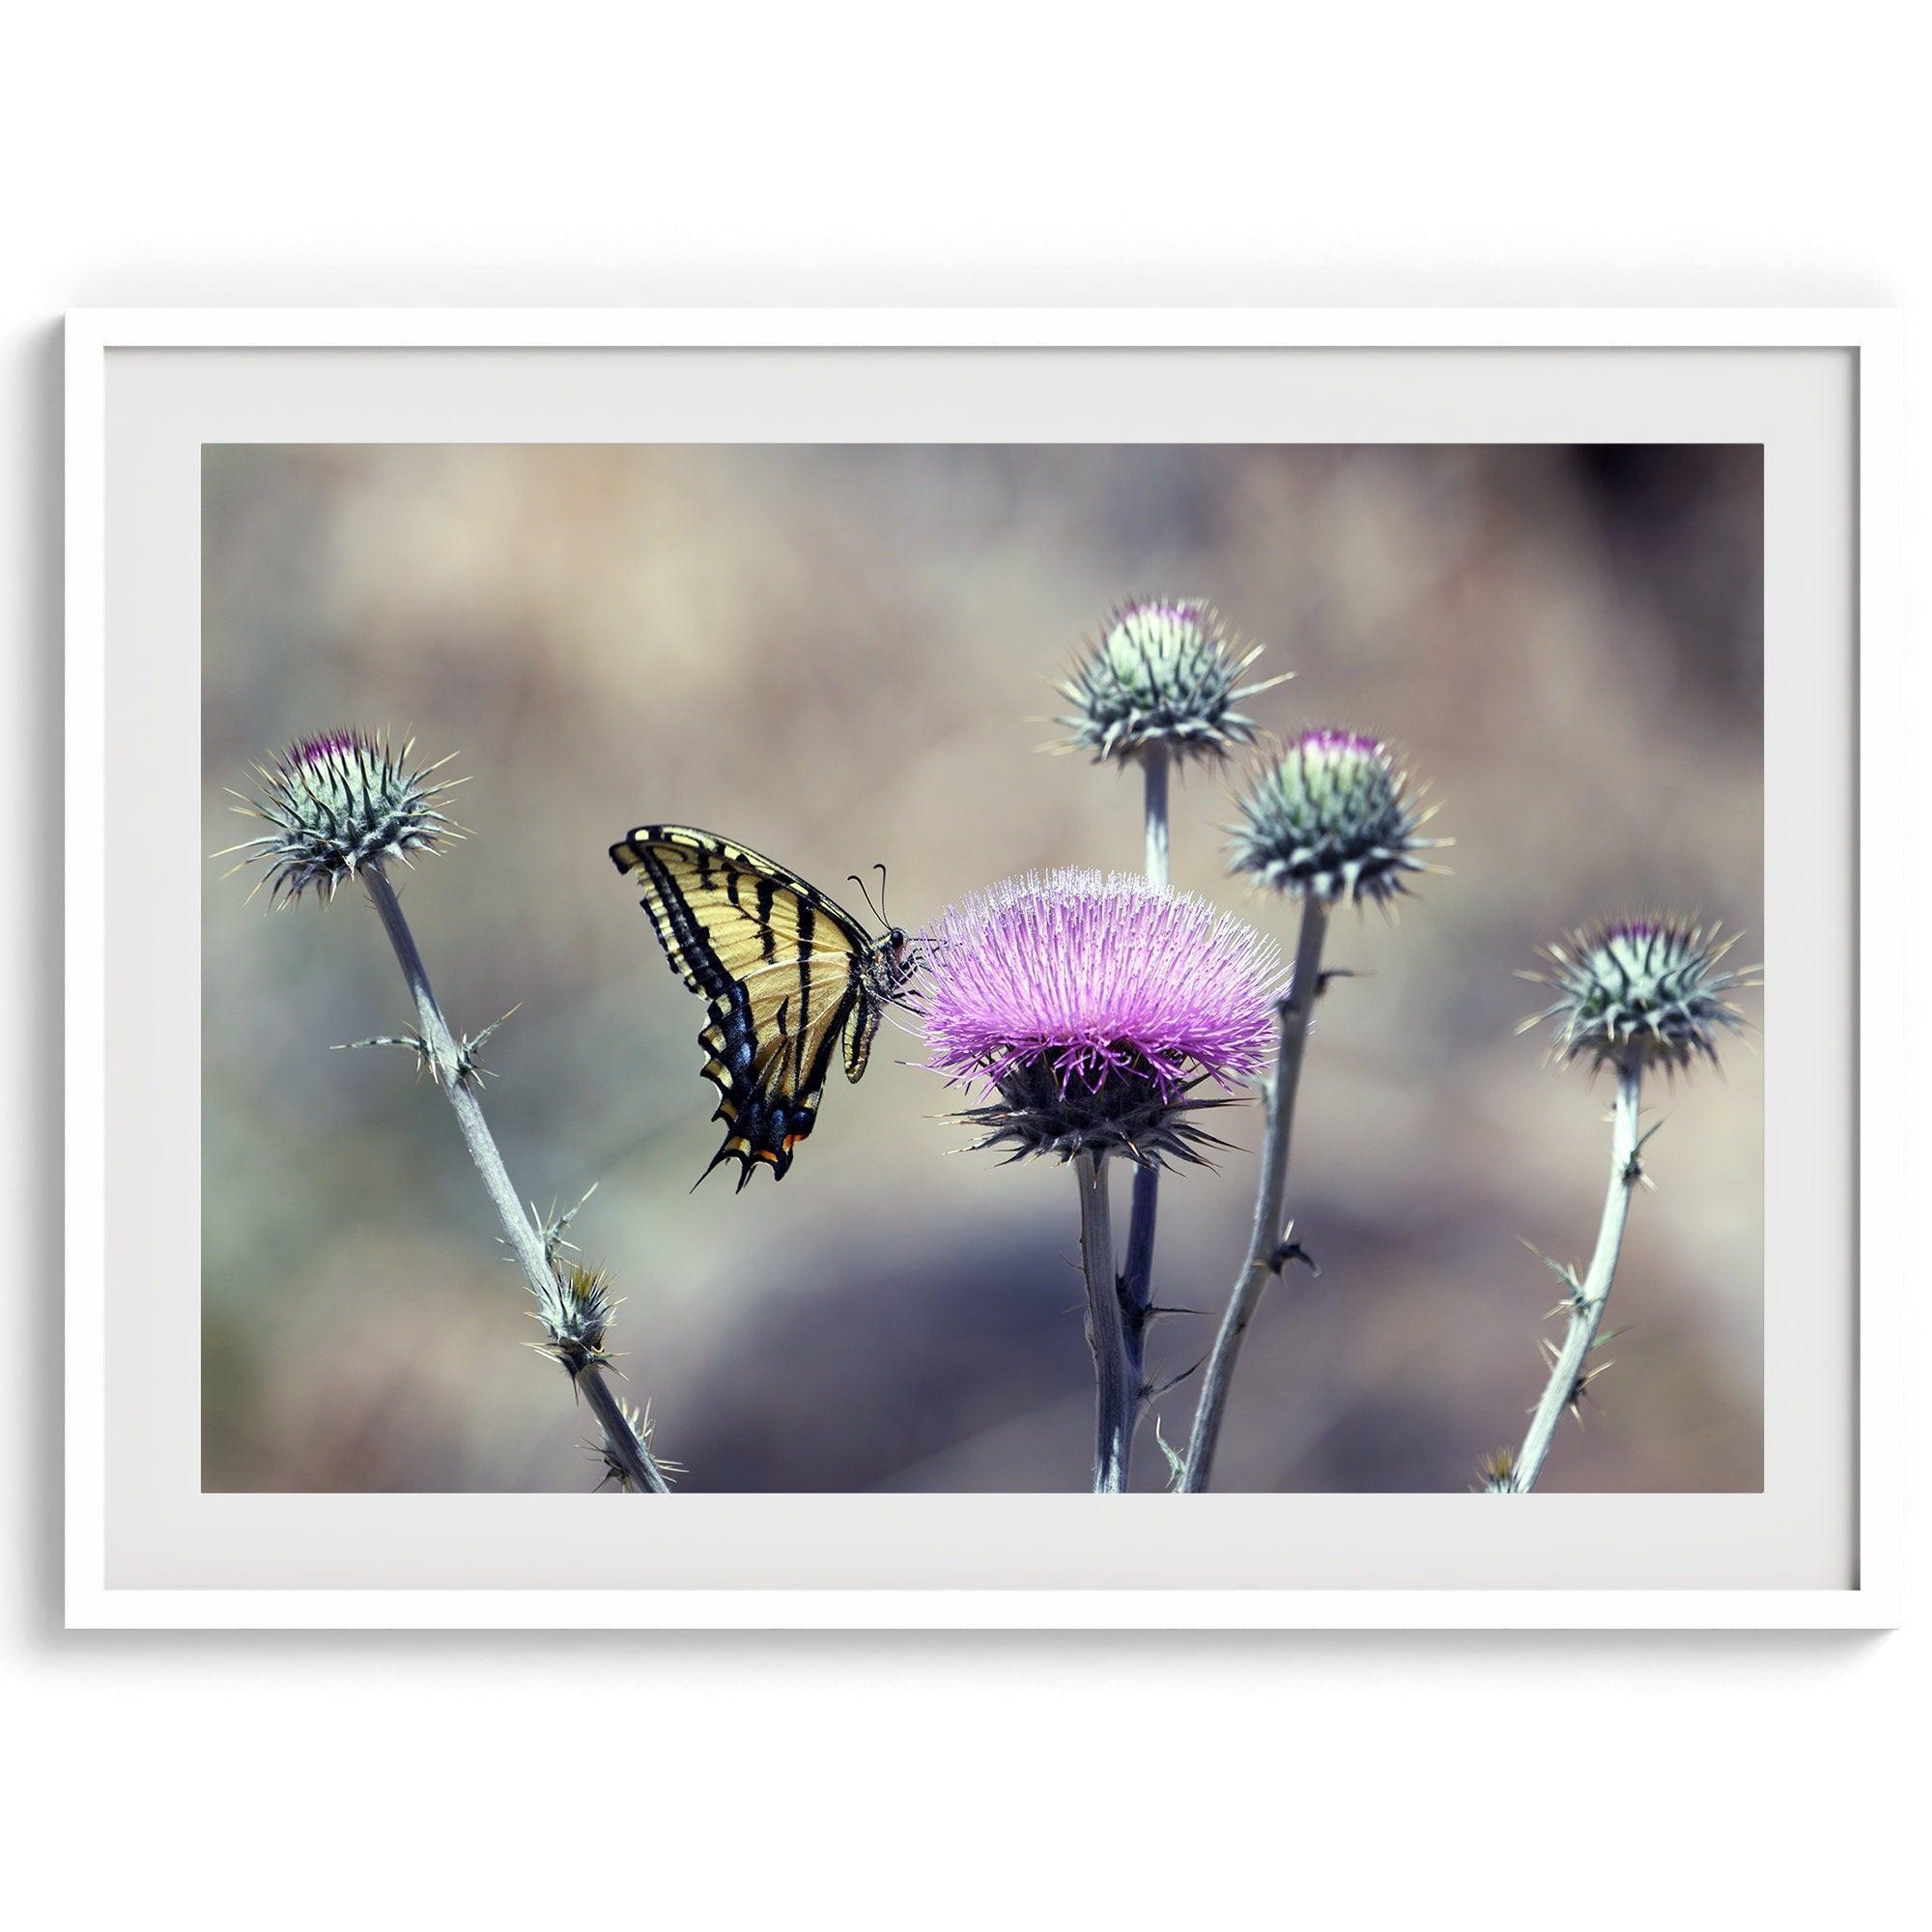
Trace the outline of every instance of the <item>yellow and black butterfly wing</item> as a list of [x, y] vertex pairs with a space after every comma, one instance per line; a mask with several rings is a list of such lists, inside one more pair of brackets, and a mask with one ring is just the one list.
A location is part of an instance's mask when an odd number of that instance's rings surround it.
[[862, 1076], [880, 1009], [866, 974], [872, 944], [851, 916], [806, 881], [750, 849], [695, 828], [646, 825], [611, 848], [613, 865], [641, 887], [641, 902], [673, 970], [710, 1005], [699, 1039], [707, 1054], [702, 1075], [720, 1089], [715, 1118], [726, 1122], [726, 1137], [705, 1173], [730, 1157], [740, 1162], [740, 1189], [759, 1161], [782, 1179], [797, 1146], [811, 1130], [834, 1051], [841, 1044], [848, 1079]]

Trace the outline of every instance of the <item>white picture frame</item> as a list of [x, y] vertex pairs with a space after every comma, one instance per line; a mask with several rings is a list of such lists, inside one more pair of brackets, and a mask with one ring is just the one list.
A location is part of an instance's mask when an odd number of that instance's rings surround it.
[[[1902, 571], [1902, 396], [1897, 318], [1879, 310], [1436, 310], [1382, 311], [420, 310], [97, 310], [72, 313], [67, 323], [67, 1616], [74, 1628], [1885, 1628], [1899, 1617], [1903, 1543], [1906, 1066], [1896, 1044], [1908, 1035], [1902, 895], [1879, 886], [1904, 873], [1906, 771]], [[1848, 1579], [1834, 1588], [1053, 1588], [1047, 1587], [564, 1588], [534, 1575], [526, 1587], [219, 1587], [117, 1580], [109, 1555], [104, 1377], [107, 1296], [107, 1132], [117, 1102], [105, 1035], [110, 1003], [103, 865], [112, 828], [102, 776], [116, 752], [109, 735], [110, 360], [121, 352], [649, 350], [653, 349], [1402, 351], [1829, 350], [1854, 357], [1855, 526], [1857, 722], [1858, 876], [1856, 1081], [1856, 1504]], [[1088, 1499], [1086, 1507], [1174, 1508], [1172, 1498]], [[1549, 1511], [1577, 1500], [1539, 1496], [1512, 1506]]]

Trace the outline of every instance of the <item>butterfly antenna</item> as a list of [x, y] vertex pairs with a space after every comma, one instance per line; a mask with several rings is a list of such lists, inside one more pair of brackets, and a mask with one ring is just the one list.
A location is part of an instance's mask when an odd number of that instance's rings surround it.
[[882, 908], [874, 902], [866, 882], [857, 874], [848, 874], [847, 878], [853, 883], [859, 885], [868, 910], [881, 924], [885, 923]]
[[878, 904], [878, 915], [882, 925], [891, 926], [886, 913], [887, 894], [887, 867], [881, 862], [875, 862], [875, 869], [880, 876], [881, 886]]

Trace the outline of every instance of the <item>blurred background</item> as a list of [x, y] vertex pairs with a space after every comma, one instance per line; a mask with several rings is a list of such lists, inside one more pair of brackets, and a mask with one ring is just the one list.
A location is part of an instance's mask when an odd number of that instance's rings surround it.
[[[1466, 1490], [1482, 1452], [1520, 1438], [1557, 1284], [1524, 1244], [1582, 1262], [1602, 1205], [1607, 1094], [1513, 1032], [1539, 993], [1515, 977], [1540, 943], [1595, 915], [1658, 904], [1721, 918], [1761, 957], [1761, 459], [1745, 447], [209, 447], [204, 477], [206, 846], [245, 837], [223, 790], [289, 738], [348, 723], [415, 733], [425, 758], [456, 751], [467, 843], [401, 877], [405, 904], [451, 1023], [469, 1032], [520, 1006], [491, 1045], [485, 1103], [518, 1186], [546, 1207], [599, 1185], [573, 1232], [626, 1294], [612, 1341], [688, 1490], [1021, 1490], [1085, 1488], [1093, 1419], [1070, 1173], [962, 1152], [951, 1096], [889, 1022], [863, 1086], [835, 1081], [789, 1178], [688, 1191], [718, 1143], [696, 1037], [704, 1010], [671, 976], [606, 846], [638, 822], [676, 819], [728, 834], [850, 898], [845, 874], [887, 863], [895, 919], [915, 925], [961, 893], [1033, 866], [1141, 864], [1139, 779], [1041, 753], [1055, 675], [1127, 594], [1205, 594], [1293, 681], [1255, 701], [1270, 727], [1325, 722], [1387, 735], [1433, 789], [1454, 876], [1426, 879], [1399, 921], [1339, 919], [1330, 960], [1359, 972], [1322, 1002], [1296, 1120], [1295, 1228], [1323, 1267], [1269, 1291], [1244, 1352], [1216, 1469], [1217, 1488], [1363, 1491]], [[365, 898], [274, 914], [212, 864], [204, 878], [204, 1485], [211, 1490], [582, 1490], [601, 1473], [561, 1373], [524, 1348], [538, 1335], [447, 1109], [401, 1052], [327, 1050], [409, 1023], [404, 984]], [[1656, 1191], [1637, 1197], [1607, 1325], [1619, 1333], [1582, 1428], [1565, 1422], [1544, 1490], [1754, 1490], [1761, 1486], [1762, 1074], [1753, 1050], [1732, 1043], [1723, 1074], [1657, 1088]], [[1189, 1310], [1155, 1328], [1152, 1370], [1174, 1375], [1204, 1354], [1250, 1229], [1259, 1120], [1248, 1107], [1222, 1128], [1243, 1150], [1163, 1184], [1157, 1299]], [[1223, 876], [1221, 781], [1196, 767], [1175, 793], [1174, 877], [1291, 940], [1293, 911]], [[1186, 1438], [1192, 1381], [1158, 1404], [1168, 1438]], [[1164, 1463], [1144, 1428], [1134, 1487], [1163, 1487]]]

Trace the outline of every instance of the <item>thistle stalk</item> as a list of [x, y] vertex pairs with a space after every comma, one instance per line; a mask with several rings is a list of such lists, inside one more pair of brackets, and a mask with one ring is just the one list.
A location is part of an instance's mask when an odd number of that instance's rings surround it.
[[1235, 1370], [1245, 1335], [1267, 1285], [1286, 1262], [1288, 1185], [1294, 1107], [1312, 1010], [1321, 985], [1321, 960], [1329, 911], [1325, 899], [1312, 892], [1304, 897], [1295, 959], [1288, 993], [1276, 1003], [1277, 1055], [1265, 1091], [1265, 1128], [1261, 1176], [1249, 1253], [1235, 1286], [1204, 1374], [1192, 1435], [1178, 1487], [1186, 1493], [1208, 1489]]
[[1077, 1154], [1073, 1162], [1080, 1201], [1082, 1266], [1088, 1300], [1087, 1335], [1094, 1360], [1096, 1383], [1096, 1428], [1093, 1489], [1095, 1493], [1122, 1492], [1127, 1488], [1131, 1440], [1140, 1393], [1137, 1376], [1131, 1371], [1119, 1282], [1115, 1272], [1105, 1155], [1088, 1150]]
[[1550, 1058], [1613, 1070], [1618, 1085], [1611, 1119], [1610, 1173], [1596, 1247], [1586, 1274], [1545, 1258], [1566, 1287], [1557, 1310], [1568, 1317], [1563, 1344], [1544, 1343], [1552, 1369], [1519, 1455], [1496, 1451], [1479, 1464], [1480, 1488], [1489, 1493], [1523, 1493], [1534, 1489], [1565, 1408], [1580, 1416], [1580, 1401], [1602, 1368], [1588, 1369], [1617, 1265], [1633, 1187], [1643, 1179], [1642, 1151], [1649, 1135], [1638, 1131], [1643, 1073], [1651, 1065], [1681, 1073], [1703, 1062], [1718, 1065], [1718, 1040], [1745, 1024], [1727, 994], [1761, 983], [1755, 968], [1725, 968], [1723, 961], [1738, 940], [1710, 924], [1650, 912], [1589, 924], [1542, 949], [1545, 968], [1522, 975], [1552, 989], [1558, 997], [1520, 1025], [1520, 1033], [1550, 1021], [1556, 1026]]
[[[1152, 1299], [1151, 1274], [1157, 1221], [1159, 1170], [1151, 1166], [1136, 1165], [1132, 1186], [1127, 1250], [1121, 1289], [1128, 1365], [1135, 1387], [1135, 1419], [1145, 1387], [1146, 1332]], [[1145, 782], [1146, 874], [1151, 883], [1165, 890], [1170, 886], [1169, 842], [1169, 781], [1172, 759], [1167, 745], [1152, 742], [1140, 753]]]
[[[1287, 980], [1275, 942], [1198, 897], [1171, 893], [1138, 874], [1104, 875], [1070, 869], [1011, 879], [953, 905], [920, 939], [930, 965], [920, 1014], [932, 1068], [984, 1097], [958, 1116], [980, 1131], [975, 1147], [1004, 1151], [1009, 1160], [1045, 1156], [1076, 1164], [1082, 1229], [1082, 1268], [1097, 1387], [1096, 1491], [1124, 1490], [1141, 1386], [1139, 1339], [1144, 1325], [1116, 1268], [1105, 1160], [1123, 1155], [1140, 1167], [1202, 1161], [1204, 1149], [1225, 1146], [1199, 1123], [1204, 1113], [1233, 1103], [1196, 1091], [1210, 1080], [1230, 1089], [1259, 1072], [1275, 1032], [1273, 1007]], [[1129, 1272], [1146, 1264], [1137, 1249]]]
[[[381, 864], [369, 864], [358, 873], [393, 948], [413, 1003], [426, 1064], [452, 1109], [468, 1150], [504, 1229], [506, 1239], [540, 1311], [554, 1305], [559, 1291], [541, 1235], [526, 1211], [512, 1184], [470, 1081], [466, 1076], [466, 1058], [440, 1009], [402, 908]], [[638, 1490], [667, 1494], [670, 1487], [637, 1429], [632, 1426], [596, 1362], [585, 1362], [572, 1377], [600, 1423], [611, 1459]]]
[[1597, 1339], [1616, 1269], [1633, 1190], [1642, 1176], [1638, 1123], [1644, 1054], [1633, 1050], [1617, 1063], [1617, 1093], [1611, 1119], [1610, 1171], [1596, 1246], [1587, 1273], [1578, 1283], [1572, 1272], [1565, 1305], [1569, 1319], [1565, 1340], [1555, 1353], [1551, 1373], [1507, 1480], [1496, 1486], [1510, 1493], [1533, 1490], [1565, 1409], [1577, 1406], [1588, 1378], [1585, 1364]]
[[1169, 781], [1171, 755], [1165, 744], [1151, 744], [1140, 753], [1145, 784], [1146, 874], [1152, 883], [1165, 889], [1170, 883], [1169, 843]]

